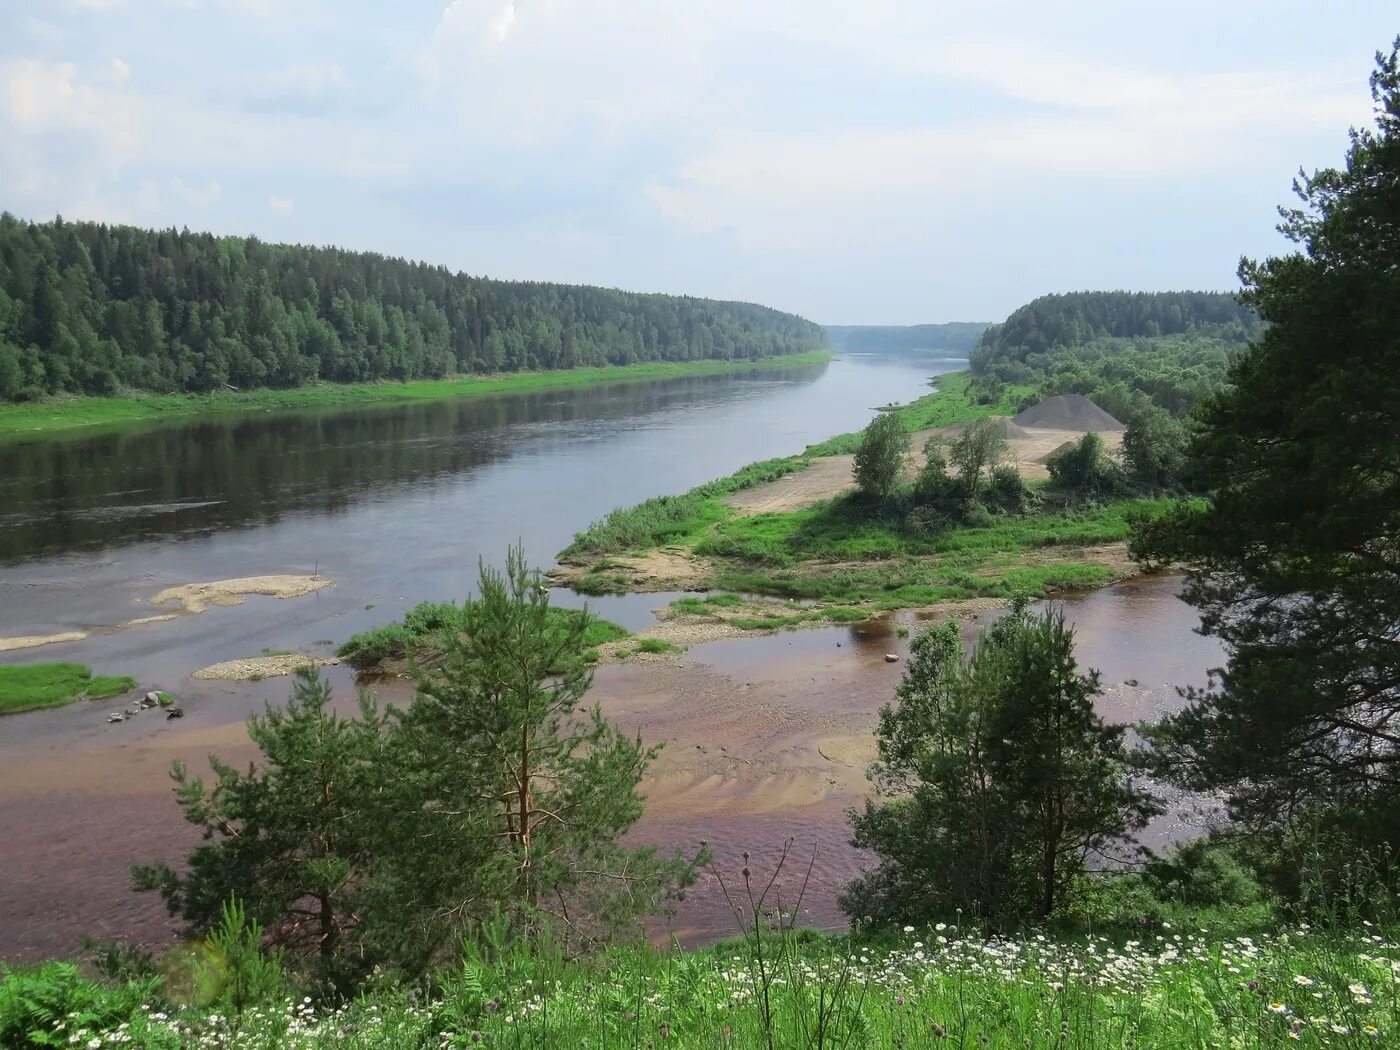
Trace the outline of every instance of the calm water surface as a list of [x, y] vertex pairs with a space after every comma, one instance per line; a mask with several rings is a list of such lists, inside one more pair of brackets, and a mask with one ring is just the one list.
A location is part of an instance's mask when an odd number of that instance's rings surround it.
[[[0, 637], [89, 630], [89, 640], [11, 653], [16, 662], [72, 658], [140, 678], [143, 685], [168, 685], [211, 662], [334, 641], [396, 617], [418, 601], [462, 598], [474, 584], [480, 557], [499, 564], [509, 543], [522, 542], [532, 563], [545, 567], [576, 532], [609, 511], [656, 495], [681, 492], [758, 459], [793, 453], [812, 442], [865, 425], [877, 406], [926, 394], [930, 376], [966, 362], [918, 356], [846, 357], [819, 366], [456, 401], [347, 409], [296, 415], [257, 415], [110, 435], [0, 444]], [[335, 587], [295, 601], [259, 599], [166, 623], [103, 634], [102, 629], [159, 611], [143, 603], [166, 585], [259, 575], [314, 573], [333, 579]], [[656, 597], [592, 601], [602, 613], [639, 628], [650, 621]]]

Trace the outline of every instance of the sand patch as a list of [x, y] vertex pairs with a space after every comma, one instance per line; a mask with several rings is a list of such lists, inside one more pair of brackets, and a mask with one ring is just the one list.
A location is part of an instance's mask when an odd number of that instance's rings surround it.
[[833, 737], [819, 738], [816, 742], [817, 751], [824, 758], [831, 762], [848, 767], [865, 768], [877, 758], [876, 740], [873, 735], [858, 737]]
[[120, 625], [119, 629], [123, 629], [152, 623], [165, 622], [171, 621], [177, 619], [177, 614], [160, 614], [132, 619], [127, 621]]
[[807, 469], [736, 492], [724, 498], [725, 502], [745, 515], [768, 513], [780, 513], [808, 507], [854, 487], [853, 470], [854, 457], [849, 455], [816, 458]]
[[87, 633], [82, 631], [73, 631], [40, 636], [23, 636], [4, 638], [0, 638], [0, 652], [16, 650], [57, 643], [81, 641], [88, 637]]
[[283, 599], [299, 597], [332, 585], [332, 581], [321, 576], [287, 575], [270, 575], [181, 585], [167, 588], [154, 595], [150, 604], [163, 605], [178, 601], [188, 613], [202, 613], [209, 605], [234, 606], [243, 604], [246, 595], [263, 595]]
[[252, 681], [270, 677], [289, 675], [302, 667], [320, 667], [340, 664], [340, 659], [333, 657], [321, 658], [299, 653], [257, 657], [221, 662], [194, 672], [192, 678], [204, 680]]

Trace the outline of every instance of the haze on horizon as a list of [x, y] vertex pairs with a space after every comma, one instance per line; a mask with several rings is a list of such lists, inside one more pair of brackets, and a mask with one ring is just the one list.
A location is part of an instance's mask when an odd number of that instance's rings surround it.
[[1369, 124], [1372, 56], [1400, 31], [1389, 4], [1359, 1], [1326, 11], [1304, 2], [1183, 3], [1147, 12], [1095, 0], [1066, 11], [1028, 1], [957, 4], [608, 0], [10, 0], [0, 21], [0, 207], [30, 219], [69, 218], [198, 229], [378, 251], [493, 277], [561, 281], [756, 301], [830, 324], [997, 320], [1036, 294], [1087, 288], [1233, 289], [1239, 256], [1280, 250], [1274, 226], [1294, 172], [1340, 162], [1349, 125]]

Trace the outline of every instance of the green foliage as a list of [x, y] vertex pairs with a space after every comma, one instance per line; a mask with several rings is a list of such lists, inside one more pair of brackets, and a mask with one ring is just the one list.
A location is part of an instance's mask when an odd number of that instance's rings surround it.
[[30, 223], [0, 214], [0, 295], [12, 308], [0, 311], [0, 397], [11, 401], [64, 392], [109, 395], [124, 389], [182, 392], [300, 386], [310, 382], [408, 381], [457, 373], [495, 373], [668, 361], [752, 359], [819, 349], [827, 343], [823, 330], [803, 319], [759, 306], [589, 287], [494, 281], [368, 253], [264, 243], [256, 239], [79, 222]]
[[637, 641], [636, 652], [652, 654], [671, 653], [677, 653], [685, 651], [683, 647], [659, 638], [644, 638]]
[[852, 817], [855, 845], [875, 851], [879, 863], [845, 890], [840, 903], [848, 915], [885, 925], [973, 914], [989, 929], [1013, 927], [1023, 920], [1048, 917], [1061, 908], [1090, 856], [1099, 857], [1143, 826], [1154, 808], [1147, 796], [1127, 783], [1121, 726], [1109, 727], [1094, 713], [1093, 698], [1099, 691], [1098, 672], [1079, 673], [1073, 654], [1073, 633], [1057, 611], [1034, 617], [1020, 607], [985, 630], [972, 657], [965, 654], [957, 621], [950, 620], [915, 638], [895, 705], [882, 708], [877, 731], [879, 758], [869, 771], [878, 796]]
[[[132, 868], [137, 889], [160, 891], [171, 913], [181, 915], [195, 937], [224, 926], [228, 951], [240, 950], [229, 924], [241, 927], [244, 907], [249, 921], [267, 927], [269, 943], [303, 959], [317, 980], [345, 988], [368, 962], [362, 924], [370, 904], [379, 853], [378, 837], [385, 822], [383, 780], [391, 771], [386, 762], [389, 717], [362, 695], [358, 718], [341, 717], [330, 708], [331, 690], [311, 668], [297, 671], [293, 692], [284, 709], [271, 707], [248, 720], [248, 736], [261, 753], [261, 762], [242, 771], [211, 756], [214, 783], [208, 786], [178, 762], [173, 767], [176, 797], [186, 821], [202, 829], [204, 842], [191, 852], [181, 873], [161, 862]], [[229, 910], [228, 901], [238, 899], [236, 913]]]
[[732, 888], [747, 936], [692, 953], [639, 947], [613, 950], [599, 957], [569, 959], [555, 946], [473, 944], [419, 988], [382, 987], [349, 1003], [316, 1008], [296, 1001], [250, 1010], [232, 1024], [223, 1009], [137, 1010], [126, 1023], [62, 1029], [58, 1045], [136, 1046], [156, 1050], [206, 1046], [237, 1050], [417, 1050], [426, 1047], [643, 1048], [929, 1048], [953, 1046], [1006, 1050], [1060, 1046], [1084, 1050], [1178, 1050], [1183, 1047], [1379, 1047], [1391, 1044], [1400, 1016], [1389, 989], [1400, 953], [1394, 927], [1332, 933], [1281, 928], [1151, 925], [1112, 935], [1044, 935], [988, 940], [963, 924], [921, 927], [875, 941], [859, 935], [822, 936], [776, 921], [781, 903], [753, 880], [753, 909], [741, 879]]
[[1077, 442], [1066, 442], [1046, 457], [1045, 464], [1050, 476], [1052, 487], [1080, 499], [1095, 499], [1111, 496], [1122, 489], [1121, 471], [1107, 456], [1102, 439], [1096, 432], [1085, 433]]
[[119, 695], [135, 688], [135, 679], [125, 676], [93, 676], [89, 666], [73, 663], [44, 663], [28, 665], [0, 665], [0, 714], [58, 706], [82, 699], [95, 699]]
[[948, 459], [958, 472], [958, 481], [970, 500], [977, 500], [981, 497], [983, 477], [994, 468], [1008, 453], [1009, 447], [1003, 434], [995, 422], [989, 419], [980, 419], [967, 424], [960, 433], [948, 446]]
[[110, 1031], [138, 1016], [143, 1004], [148, 1004], [155, 998], [158, 979], [153, 978], [107, 987], [84, 979], [76, 965], [64, 962], [48, 962], [32, 968], [0, 966], [0, 1046], [12, 1050], [41, 1050], [45, 1048], [71, 1046], [69, 1035], [82, 1031]]
[[855, 454], [853, 472], [857, 488], [866, 497], [879, 501], [887, 500], [903, 482], [903, 477], [911, 442], [898, 417], [892, 414], [881, 413], [865, 428], [860, 445]]
[[204, 978], [215, 991], [206, 1001], [219, 1003], [237, 1016], [253, 1006], [273, 1003], [284, 992], [284, 981], [280, 951], [264, 952], [262, 945], [263, 931], [257, 922], [247, 915], [241, 903], [234, 897], [224, 903], [219, 922], [210, 932], [206, 940], [208, 970]]
[[1163, 409], [1148, 405], [1138, 409], [1128, 416], [1127, 428], [1123, 438], [1122, 455], [1130, 480], [1137, 486], [1148, 491], [1178, 491], [1184, 486], [1188, 432], [1184, 424]]
[[1259, 318], [1233, 296], [1221, 293], [1183, 292], [1136, 293], [1118, 292], [1085, 292], [1042, 296], [1014, 312], [1004, 324], [989, 327], [971, 356], [974, 395], [1012, 383], [1036, 386], [1032, 404], [1054, 394], [1083, 393], [1117, 418], [1125, 420], [1151, 404], [1177, 416], [1185, 415], [1199, 400], [1223, 389], [1230, 365], [1263, 329]]
[[230, 981], [244, 967], [247, 986], [236, 993], [240, 1003], [254, 1002], [277, 959], [252, 953], [263, 938], [320, 991], [347, 993], [375, 966], [416, 979], [479, 924], [501, 916], [514, 937], [534, 937], [556, 922], [574, 946], [637, 931], [640, 918], [661, 910], [691, 879], [695, 862], [618, 844], [640, 815], [639, 779], [656, 753], [582, 705], [600, 622], [574, 611], [552, 609], [540, 576], [512, 549], [505, 576], [483, 566], [478, 596], [465, 604], [419, 607], [408, 620], [432, 636], [432, 657], [413, 664], [417, 691], [408, 709], [382, 711], [362, 695], [357, 717], [343, 717], [330, 708], [331, 690], [311, 669], [301, 670], [287, 705], [248, 720], [248, 733], [262, 756], [244, 772], [211, 757], [215, 780], [209, 787], [176, 763], [173, 773], [184, 817], [204, 834], [180, 872], [161, 862], [133, 869], [138, 889], [157, 889], [197, 936], [216, 931], [188, 964], [194, 993], [208, 986], [209, 958]]
[[1009, 515], [1022, 515], [1028, 513], [1035, 505], [1035, 496], [1026, 486], [1017, 470], [1009, 465], [1003, 464], [993, 468], [988, 489], [983, 498], [984, 505], [992, 512]]
[[[1395, 857], [1400, 774], [1396, 727], [1400, 714], [1400, 545], [1400, 242], [1400, 44], [1399, 39], [1371, 77], [1378, 126], [1353, 131], [1344, 169], [1321, 170], [1295, 183], [1303, 207], [1284, 211], [1283, 229], [1301, 251], [1241, 266], [1245, 302], [1271, 325], [1230, 371], [1231, 387], [1203, 405], [1189, 450], [1189, 474], [1210, 497], [1145, 528], [1135, 547], [1146, 558], [1191, 566], [1185, 598], [1202, 612], [1203, 627], [1223, 641], [1229, 662], [1214, 689], [1193, 694], [1187, 707], [1153, 729], [1158, 771], [1186, 785], [1227, 794], [1233, 814], [1267, 829], [1317, 810], [1359, 837], [1351, 849], [1337, 842], [1342, 856], [1363, 855], [1383, 841]], [[1347, 813], [1370, 814], [1374, 821], [1338, 820]]]
[[[385, 662], [417, 658], [430, 659], [449, 644], [448, 637], [465, 630], [470, 617], [470, 600], [465, 606], [450, 602], [423, 602], [409, 611], [401, 623], [390, 624], [354, 635], [338, 649], [338, 655], [358, 670], [371, 669]], [[582, 624], [585, 646], [595, 646], [627, 637], [629, 632], [614, 623], [601, 619], [586, 611], [551, 608], [549, 615], [552, 628], [562, 634], [572, 631], [577, 624]]]
[[578, 944], [635, 933], [640, 917], [657, 912], [693, 878], [693, 863], [646, 848], [624, 848], [618, 843], [642, 813], [638, 782], [658, 750], [618, 731], [597, 710], [580, 707], [592, 677], [585, 658], [587, 621], [552, 616], [547, 591], [516, 549], [511, 551], [505, 575], [483, 566], [478, 598], [464, 606], [462, 629], [447, 636], [438, 660], [415, 669], [417, 693], [388, 741], [394, 782], [388, 789], [397, 818], [384, 851], [391, 864], [392, 899], [386, 900], [378, 927], [394, 959], [417, 973], [479, 923], [503, 914], [515, 936], [533, 935], [552, 925]]

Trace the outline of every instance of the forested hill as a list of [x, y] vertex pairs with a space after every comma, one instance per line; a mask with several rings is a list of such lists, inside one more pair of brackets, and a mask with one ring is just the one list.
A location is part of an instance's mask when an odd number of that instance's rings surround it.
[[913, 349], [929, 349], [964, 351], [972, 349], [989, 324], [985, 322], [951, 322], [947, 323], [903, 326], [827, 325], [826, 331], [834, 347], [843, 350], [874, 352]]
[[1185, 415], [1204, 397], [1223, 388], [1229, 365], [1263, 329], [1257, 316], [1228, 293], [1196, 292], [1082, 292], [1042, 296], [1015, 310], [1004, 323], [989, 327], [970, 356], [978, 396], [995, 400], [1003, 383], [1035, 385], [1037, 398], [1064, 393], [1080, 393], [1089, 397], [1126, 422], [1153, 405], [1173, 415]]
[[1099, 338], [1152, 338], [1196, 332], [1205, 329], [1224, 338], [1237, 338], [1243, 342], [1258, 332], [1259, 319], [1230, 293], [1208, 292], [1153, 292], [1097, 291], [1044, 295], [1015, 310], [1002, 324], [990, 326], [983, 334], [973, 354], [973, 368], [980, 370], [994, 362], [1019, 361], [1060, 348], [1085, 344]]
[[746, 359], [814, 350], [828, 343], [822, 328], [799, 317], [752, 304], [557, 284], [492, 280], [371, 253], [265, 243], [252, 238], [63, 221], [33, 223], [0, 214], [0, 400], [24, 400], [61, 392], [111, 394], [127, 389], [178, 392], [296, 386], [318, 380], [350, 382], [692, 359]]

